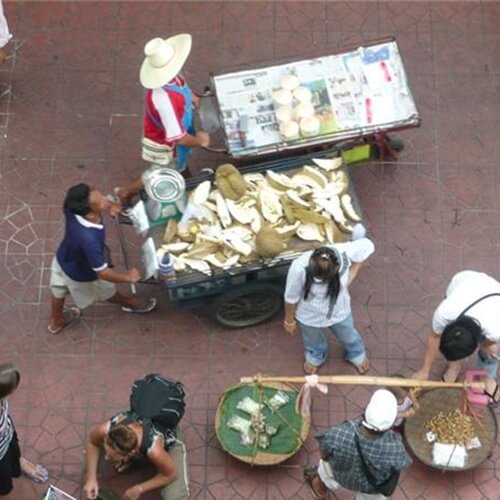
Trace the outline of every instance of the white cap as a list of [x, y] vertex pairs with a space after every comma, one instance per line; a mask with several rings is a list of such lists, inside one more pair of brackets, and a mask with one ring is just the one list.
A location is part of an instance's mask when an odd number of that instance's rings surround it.
[[393, 425], [396, 419], [397, 413], [397, 401], [395, 396], [389, 391], [385, 389], [378, 389], [372, 396], [365, 410], [363, 423], [361, 424], [365, 427], [373, 431], [382, 432], [389, 430]]

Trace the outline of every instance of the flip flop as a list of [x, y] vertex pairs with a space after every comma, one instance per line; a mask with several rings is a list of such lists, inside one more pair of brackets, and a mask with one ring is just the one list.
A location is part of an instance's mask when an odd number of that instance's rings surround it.
[[157, 304], [157, 299], [155, 298], [150, 298], [142, 307], [134, 308], [123, 306], [121, 308], [122, 311], [128, 313], [143, 314], [148, 313], [152, 311], [156, 308]]
[[317, 466], [306, 466], [303, 471], [304, 480], [309, 487], [312, 494], [315, 499], [321, 500], [327, 498], [323, 495], [322, 495], [315, 490], [313, 482], [316, 477], [318, 477], [317, 470]]
[[35, 466], [36, 471], [40, 477], [32, 473], [30, 473], [24, 470], [22, 472], [25, 476], [35, 483], [42, 484], [46, 483], [49, 479], [50, 475], [47, 469], [46, 468], [39, 464], [35, 465], [36, 464], [31, 464]]
[[360, 364], [355, 364], [347, 360], [346, 361], [356, 368], [357, 372], [361, 375], [365, 375], [369, 370], [371, 366], [368, 358], [364, 358], [366, 359]]
[[62, 326], [57, 328], [52, 328], [50, 323], [47, 328], [48, 332], [54, 335], [57, 334], [69, 326], [81, 317], [82, 311], [77, 307], [72, 307], [68, 308], [64, 308], [63, 313], [66, 319], [66, 323]]

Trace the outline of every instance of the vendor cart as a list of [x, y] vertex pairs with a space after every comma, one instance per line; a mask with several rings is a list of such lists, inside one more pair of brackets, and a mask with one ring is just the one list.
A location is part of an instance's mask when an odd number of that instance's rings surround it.
[[[290, 62], [273, 66], [212, 76], [211, 83], [214, 98], [212, 106], [222, 130], [227, 154], [242, 163], [256, 156], [277, 157], [281, 152], [300, 151], [311, 151], [348, 141], [353, 143], [366, 142], [375, 145], [382, 160], [386, 154], [395, 158], [395, 150], [403, 147], [389, 140], [386, 133], [419, 126], [420, 117], [413, 98], [397, 43], [394, 38], [387, 38], [360, 46], [347, 48], [334, 55], [312, 59]], [[283, 90], [284, 78], [292, 76], [309, 97], [319, 129], [315, 132], [303, 133], [302, 127], [299, 135], [288, 139], [284, 136], [278, 110], [282, 103], [276, 101], [277, 91]], [[298, 101], [294, 96], [292, 107], [297, 105]], [[300, 122], [296, 115], [292, 120]]]
[[[186, 308], [202, 305], [209, 306], [215, 320], [221, 325], [231, 328], [240, 328], [255, 325], [271, 318], [279, 312], [282, 306], [284, 286], [289, 265], [300, 253], [325, 244], [318, 241], [305, 241], [295, 238], [293, 244], [287, 251], [272, 259], [254, 261], [233, 266], [227, 269], [213, 269], [208, 273], [193, 270], [177, 273], [175, 280], [166, 282], [152, 278], [145, 283], [156, 284], [167, 292], [171, 301]], [[306, 155], [289, 159], [261, 163], [241, 168], [241, 173], [262, 172], [269, 170], [277, 172], [293, 171], [312, 161], [313, 158], [330, 158], [340, 155], [340, 151], [335, 148], [318, 154]], [[160, 225], [150, 229], [148, 236], [152, 236], [156, 249], [161, 247], [166, 225]], [[188, 193], [202, 182], [213, 177], [204, 175], [186, 181], [186, 189]], [[349, 183], [349, 190], [354, 206], [359, 214], [359, 207], [351, 181]], [[126, 254], [126, 241], [121, 230], [118, 235], [122, 248]], [[345, 234], [343, 239], [348, 240], [352, 236]], [[349, 178], [347, 168], [344, 164], [343, 168]], [[126, 219], [121, 221], [128, 223]]]

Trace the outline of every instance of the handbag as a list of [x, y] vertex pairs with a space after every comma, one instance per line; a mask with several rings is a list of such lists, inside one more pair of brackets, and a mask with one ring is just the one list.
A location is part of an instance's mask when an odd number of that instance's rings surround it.
[[354, 426], [354, 431], [355, 439], [357, 450], [361, 460], [363, 471], [370, 484], [375, 488], [377, 492], [389, 498], [394, 492], [398, 484], [400, 475], [400, 471], [393, 469], [391, 473], [388, 478], [382, 481], [377, 480], [377, 479], [370, 470], [365, 460], [360, 446], [358, 434]]

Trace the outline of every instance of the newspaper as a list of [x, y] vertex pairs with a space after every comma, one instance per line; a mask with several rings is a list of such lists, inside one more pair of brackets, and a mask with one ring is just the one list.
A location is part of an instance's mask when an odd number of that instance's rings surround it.
[[284, 64], [256, 70], [248, 70], [214, 77], [214, 84], [220, 108], [229, 150], [232, 154], [241, 155], [248, 152], [284, 144], [275, 115], [273, 92], [279, 89], [282, 77], [286, 75], [297, 75], [301, 85], [311, 90], [315, 116], [321, 121], [318, 137], [297, 140], [301, 142], [311, 143], [328, 138], [336, 139], [355, 131], [360, 134], [368, 134], [374, 131], [387, 130], [409, 123], [418, 124], [418, 112], [409, 88], [403, 65], [396, 42], [392, 41], [368, 47], [361, 47], [351, 52]]

